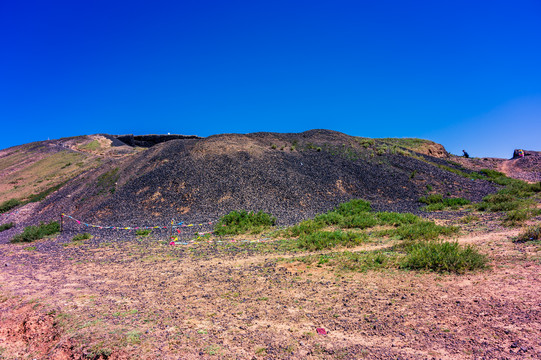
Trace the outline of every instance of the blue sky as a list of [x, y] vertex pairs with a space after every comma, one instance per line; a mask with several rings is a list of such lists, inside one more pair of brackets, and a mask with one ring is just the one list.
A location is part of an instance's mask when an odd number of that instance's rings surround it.
[[280, 1], [110, 1], [0, 1], [0, 118], [4, 129], [0, 148], [41, 140], [93, 133], [175, 133], [205, 136], [221, 133], [243, 133], [261, 131], [298, 132], [315, 128], [333, 129], [352, 135], [370, 137], [420, 137], [441, 143], [455, 155], [466, 149], [473, 156], [510, 157], [515, 147], [541, 151], [541, 2], [537, 0], [491, 1]]

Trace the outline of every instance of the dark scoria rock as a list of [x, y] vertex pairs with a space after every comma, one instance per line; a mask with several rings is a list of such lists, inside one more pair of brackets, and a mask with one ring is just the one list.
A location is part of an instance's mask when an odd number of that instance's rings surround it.
[[[279, 224], [290, 224], [329, 210], [341, 202], [360, 197], [371, 202], [375, 210], [419, 212], [419, 197], [425, 195], [428, 184], [438, 193], [460, 196], [476, 201], [496, 190], [493, 184], [480, 180], [472, 180], [438, 168], [432, 164], [454, 166], [444, 160], [420, 155], [416, 158], [397, 154], [389, 149], [381, 156], [376, 155], [379, 142], [368, 148], [361, 147], [356, 138], [337, 132], [322, 130], [313, 130], [298, 134], [257, 133], [245, 135], [233, 134], [219, 135], [201, 139], [177, 139], [158, 144], [132, 157], [128, 160], [111, 160], [98, 169], [79, 176], [44, 202], [39, 211], [43, 217], [51, 217], [63, 212], [93, 223], [118, 226], [134, 224], [143, 225], [166, 224], [173, 218], [187, 222], [196, 222], [214, 220], [232, 210], [262, 210], [277, 216]], [[113, 174], [110, 187], [99, 188], [104, 174]]]

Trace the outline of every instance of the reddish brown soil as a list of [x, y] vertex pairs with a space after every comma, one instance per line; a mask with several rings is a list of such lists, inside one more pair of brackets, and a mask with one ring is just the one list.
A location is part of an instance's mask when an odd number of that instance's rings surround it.
[[[55, 254], [24, 250], [27, 245], [0, 244], [2, 270], [0, 277], [2, 299], [0, 303], [0, 355], [7, 359], [23, 358], [54, 359], [108, 358], [113, 359], [196, 359], [200, 358], [269, 359], [482, 359], [520, 359], [541, 357], [541, 260], [539, 243], [514, 244], [511, 240], [521, 230], [501, 228], [496, 220], [482, 218], [478, 223], [467, 225], [459, 241], [476, 245], [490, 257], [490, 269], [463, 275], [444, 275], [391, 269], [365, 272], [337, 272], [330, 268], [288, 260], [299, 254], [281, 253], [270, 245], [234, 245], [215, 248], [210, 244], [187, 247], [163, 245], [154, 239], [107, 243], [106, 239], [98, 245], [77, 245], [60, 248]], [[367, 245], [367, 249], [391, 245], [384, 242]], [[325, 328], [327, 335], [318, 335], [316, 328]]]

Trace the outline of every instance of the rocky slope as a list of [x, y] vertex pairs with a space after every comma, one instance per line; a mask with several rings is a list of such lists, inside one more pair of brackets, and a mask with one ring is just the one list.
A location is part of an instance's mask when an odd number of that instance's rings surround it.
[[236, 134], [217, 135], [206, 138], [182, 138], [159, 143], [145, 150], [140, 149], [122, 157], [103, 156], [99, 166], [78, 175], [36, 207], [34, 220], [56, 218], [62, 212], [92, 223], [119, 226], [126, 224], [150, 225], [168, 223], [171, 218], [181, 221], [193, 222], [213, 220], [232, 210], [263, 210], [276, 216], [280, 224], [290, 224], [328, 210], [342, 202], [354, 198], [363, 198], [371, 201], [377, 210], [417, 212], [420, 205], [416, 200], [430, 191], [455, 196], [460, 196], [476, 201], [497, 189], [492, 184], [482, 180], [472, 180], [448, 171], [452, 169], [469, 172], [445, 158], [441, 151], [442, 158], [416, 153], [405, 141], [379, 140], [353, 137], [338, 132], [323, 130], [314, 130], [296, 134], [258, 133], [244, 135]]

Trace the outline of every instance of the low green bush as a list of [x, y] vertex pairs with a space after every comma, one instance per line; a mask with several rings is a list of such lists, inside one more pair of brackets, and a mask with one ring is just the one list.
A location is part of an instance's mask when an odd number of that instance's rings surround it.
[[136, 235], [139, 236], [143, 236], [145, 237], [149, 235], [152, 231], [151, 229], [138, 229], [140, 230], [136, 230]]
[[58, 222], [54, 221], [47, 224], [40, 222], [40, 226], [31, 226], [25, 227], [23, 233], [15, 235], [11, 240], [12, 243], [23, 242], [30, 242], [36, 240], [41, 239], [47, 236], [56, 234], [60, 232], [60, 226]]
[[300, 237], [297, 246], [302, 249], [313, 251], [331, 248], [339, 246], [346, 247], [351, 247], [359, 244], [368, 239], [368, 235], [361, 233], [347, 232], [338, 230], [333, 232], [323, 231], [318, 231], [311, 234]]
[[541, 225], [536, 225], [532, 226], [529, 226], [525, 231], [521, 233], [515, 241], [516, 242], [521, 242], [532, 241], [541, 240]]
[[475, 215], [470, 214], [463, 217], [458, 221], [465, 224], [468, 224], [474, 221], [479, 221], [480, 219], [479, 217]]
[[16, 199], [12, 199], [5, 201], [1, 204], [0, 205], [0, 213], [4, 213], [22, 204], [22, 203], [20, 200]]
[[497, 212], [502, 211], [507, 211], [516, 210], [524, 206], [524, 200], [518, 198], [510, 194], [498, 192], [498, 193], [485, 196], [482, 201], [477, 204], [477, 209], [481, 211]]
[[391, 253], [380, 250], [373, 251], [367, 251], [353, 252], [347, 251], [315, 255], [309, 255], [298, 259], [307, 264], [317, 263], [317, 266], [325, 265], [339, 271], [357, 271], [362, 272], [372, 270], [396, 267], [398, 258], [396, 253]]
[[425, 197], [421, 197], [418, 201], [427, 204], [423, 209], [425, 211], [432, 211], [443, 210], [447, 208], [456, 209], [460, 208], [462, 206], [472, 203], [468, 200], [463, 198], [445, 198], [440, 194], [432, 194]]
[[377, 212], [376, 215], [382, 225], [388, 225], [397, 226], [407, 224], [413, 224], [422, 220], [419, 217], [413, 214], [409, 213], [384, 212]]
[[508, 212], [503, 221], [505, 225], [518, 225], [529, 219], [540, 214], [541, 214], [541, 209], [527, 208], [522, 209], [514, 210]]
[[342, 203], [337, 206], [334, 211], [335, 212], [341, 215], [346, 216], [358, 214], [371, 211], [371, 204], [367, 201], [360, 199], [354, 199], [344, 203]]
[[401, 262], [400, 267], [405, 269], [420, 270], [429, 270], [439, 272], [449, 272], [462, 273], [468, 270], [472, 270], [484, 268], [487, 262], [487, 258], [470, 245], [464, 247], [455, 242], [428, 242], [418, 242], [410, 247], [407, 254]]
[[457, 232], [459, 228], [455, 227], [439, 226], [429, 221], [424, 221], [419, 217], [410, 213], [378, 212], [371, 212], [370, 203], [360, 199], [356, 199], [346, 203], [341, 204], [331, 211], [317, 216], [311, 220], [307, 220], [281, 231], [276, 232], [276, 235], [291, 236], [291, 237], [306, 236], [318, 232], [327, 226], [335, 226], [348, 229], [365, 229], [381, 225], [389, 225], [395, 228], [378, 231], [378, 234], [384, 236], [392, 236], [402, 239], [410, 240], [425, 239], [434, 239], [442, 235], [449, 235]]
[[8, 223], [7, 223], [0, 225], [0, 232], [7, 230], [15, 226], [16, 225], [12, 222]]
[[92, 237], [91, 234], [87, 233], [82, 233], [75, 235], [72, 239], [72, 241], [81, 241], [89, 239]]
[[257, 212], [258, 213], [243, 211], [233, 211], [228, 214], [223, 216], [218, 222], [215, 227], [214, 232], [217, 235], [233, 235], [249, 233], [258, 234], [276, 224], [276, 218], [269, 214], [261, 211]]
[[445, 226], [437, 225], [433, 222], [429, 221], [420, 221], [410, 224], [404, 224], [394, 229], [385, 231], [382, 233], [392, 236], [394, 236], [402, 240], [431, 240], [436, 239], [441, 235], [447, 236], [455, 234], [459, 231], [459, 228], [454, 226]]
[[422, 203], [429, 204], [439, 203], [443, 202], [443, 195], [439, 194], [431, 194], [425, 197], [421, 197], [418, 201]]
[[434, 211], [440, 211], [445, 209], [447, 207], [442, 203], [436, 203], [428, 205], [427, 205], [422, 208], [423, 211], [431, 212]]

